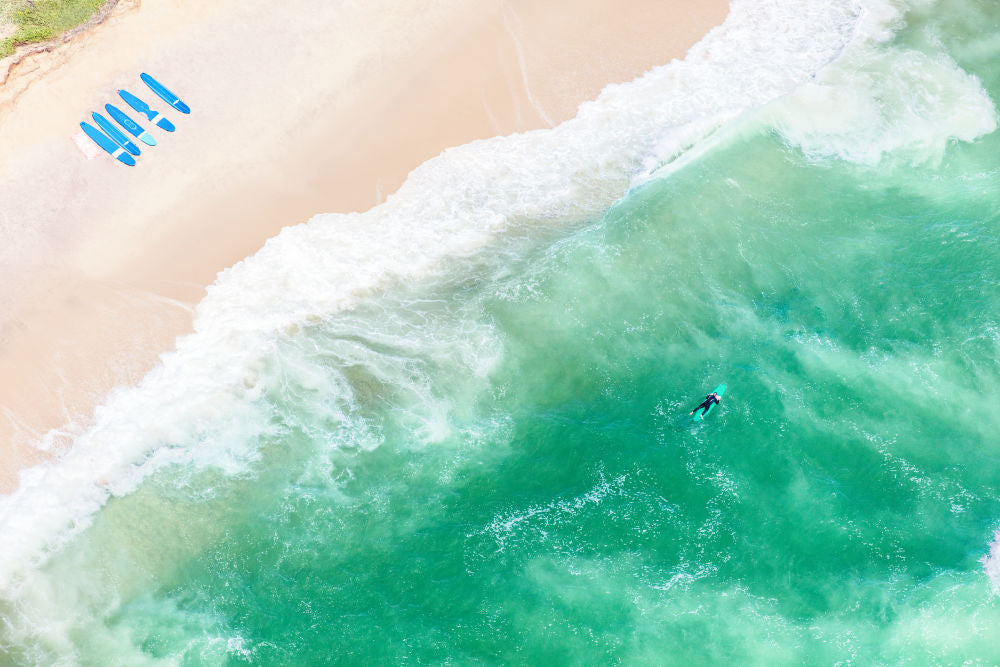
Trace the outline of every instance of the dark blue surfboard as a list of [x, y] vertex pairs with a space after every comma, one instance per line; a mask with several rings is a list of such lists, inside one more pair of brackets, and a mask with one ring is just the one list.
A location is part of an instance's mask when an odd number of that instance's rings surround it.
[[161, 114], [152, 110], [146, 103], [134, 95], [125, 90], [119, 90], [119, 94], [125, 102], [129, 104], [134, 110], [146, 116], [147, 119], [162, 129], [171, 132], [175, 131], [175, 126]]
[[130, 140], [109, 120], [97, 112], [93, 112], [92, 117], [97, 124], [110, 138], [123, 147], [133, 155], [138, 156], [141, 152], [135, 143]]
[[151, 146], [157, 145], [155, 139], [131, 118], [126, 114], [116, 107], [110, 104], [106, 104], [105, 108], [109, 115], [120, 125], [141, 141]]
[[183, 113], [189, 114], [191, 109], [172, 92], [147, 73], [142, 73], [140, 76], [141, 80], [156, 94], [173, 108]]
[[130, 166], [135, 166], [136, 163], [133, 157], [126, 152], [123, 148], [101, 132], [96, 128], [85, 122], [81, 122], [80, 125], [84, 132], [99, 146], [118, 160], [123, 163]]

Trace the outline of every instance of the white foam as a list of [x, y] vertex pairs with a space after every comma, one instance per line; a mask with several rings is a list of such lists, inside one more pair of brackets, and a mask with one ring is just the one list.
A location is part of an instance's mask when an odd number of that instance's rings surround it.
[[875, 165], [888, 155], [914, 163], [939, 162], [951, 140], [972, 141], [997, 129], [997, 115], [992, 101], [978, 79], [962, 70], [940, 46], [937, 52], [881, 44], [903, 25], [906, 11], [934, 4], [934, 0], [924, 0], [902, 3], [868, 0], [858, 32], [867, 38], [853, 41], [834, 65], [821, 71], [814, 80], [769, 107], [766, 118], [790, 144], [800, 147], [806, 154], [820, 158], [834, 157], [864, 165]]
[[[150, 473], [168, 463], [218, 467], [236, 474], [257, 456], [257, 443], [272, 430], [265, 398], [269, 382], [278, 382], [284, 369], [273, 369], [274, 342], [306, 323], [322, 321], [390, 285], [425, 280], [448, 270], [450, 261], [481, 252], [503, 235], [577, 223], [604, 212], [641, 174], [672, 158], [727, 120], [790, 91], [838, 55], [849, 40], [860, 10], [851, 0], [734, 0], [729, 18], [693, 48], [686, 59], [655, 69], [634, 82], [608, 87], [596, 101], [582, 105], [577, 117], [552, 129], [477, 142], [449, 150], [415, 170], [397, 194], [365, 214], [320, 215], [271, 239], [257, 254], [222, 272], [195, 314], [195, 333], [182, 339], [138, 387], [116, 390], [96, 413], [95, 423], [61, 460], [24, 472], [19, 490], [0, 501], [0, 529], [5, 539], [0, 555], [0, 596], [13, 599], [31, 569], [85, 527], [111, 494], [127, 494]], [[338, 419], [351, 423], [347, 409], [330, 399]], [[348, 389], [330, 385], [328, 397]], [[436, 432], [440, 425], [428, 423], [428, 432]]]
[[994, 593], [1000, 595], [1000, 531], [997, 531], [994, 536], [994, 540], [990, 547], [989, 554], [982, 559], [984, 569], [992, 585]]
[[543, 505], [536, 505], [495, 515], [487, 525], [478, 531], [471, 533], [466, 537], [483, 536], [488, 537], [495, 542], [497, 552], [503, 552], [508, 542], [524, 531], [534, 538], [545, 539], [547, 532], [560, 524], [565, 520], [575, 518], [582, 512], [601, 505], [607, 498], [622, 495], [628, 479], [627, 475], [620, 475], [609, 482], [601, 472], [598, 484], [582, 494], [569, 499], [557, 498]]

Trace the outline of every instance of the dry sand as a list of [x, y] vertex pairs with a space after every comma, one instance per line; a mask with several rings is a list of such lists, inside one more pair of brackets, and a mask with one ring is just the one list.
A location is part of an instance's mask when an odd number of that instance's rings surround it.
[[[14, 69], [0, 90], [0, 469], [0, 493], [17, 487], [17, 470], [63, 451], [107, 392], [116, 385], [137, 382], [191, 325], [192, 310], [218, 272], [252, 253], [284, 226], [301, 223], [316, 213], [366, 210], [397, 189], [411, 169], [448, 147], [482, 138], [553, 125], [573, 116], [579, 103], [594, 98], [607, 83], [629, 80], [684, 53], [727, 14], [728, 0], [545, 0], [370, 0], [362, 1], [167, 0], [131, 0], [105, 22], [55, 50], [34, 56]], [[89, 162], [69, 138], [91, 111], [116, 102], [119, 87], [135, 91], [178, 125], [174, 135], [150, 128], [160, 145], [144, 149], [137, 168], [123, 167], [103, 153]], [[171, 111], [137, 80], [140, 71], [152, 72], [192, 106], [190, 117]]]

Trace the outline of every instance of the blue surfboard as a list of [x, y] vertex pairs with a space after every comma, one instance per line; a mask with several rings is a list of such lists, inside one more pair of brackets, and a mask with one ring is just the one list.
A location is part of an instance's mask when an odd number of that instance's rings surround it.
[[146, 103], [134, 95], [125, 90], [119, 90], [119, 94], [126, 103], [139, 113], [145, 115], [147, 119], [162, 129], [171, 132], [175, 131], [175, 126], [161, 114], [152, 110]]
[[123, 163], [130, 166], [135, 166], [136, 163], [133, 157], [126, 152], [123, 148], [101, 132], [96, 128], [85, 122], [81, 122], [80, 125], [84, 132], [99, 146], [118, 160]]
[[143, 73], [139, 76], [147, 86], [162, 99], [168, 103], [173, 108], [183, 113], [189, 114], [191, 109], [172, 92], [147, 73]]
[[106, 104], [105, 108], [109, 115], [120, 125], [127, 130], [134, 136], [145, 143], [151, 146], [155, 146], [156, 142], [154, 138], [126, 114], [116, 107], [110, 104]]
[[[713, 410], [717, 403], [713, 403], [706, 409], [702, 409], [701, 411], [694, 415], [694, 421], [701, 421]], [[726, 390], [726, 384], [721, 384], [712, 391], [721, 399]]]
[[97, 124], [110, 138], [130, 152], [133, 155], [138, 156], [141, 152], [137, 145], [131, 141], [106, 118], [97, 112], [93, 112], [92, 117]]

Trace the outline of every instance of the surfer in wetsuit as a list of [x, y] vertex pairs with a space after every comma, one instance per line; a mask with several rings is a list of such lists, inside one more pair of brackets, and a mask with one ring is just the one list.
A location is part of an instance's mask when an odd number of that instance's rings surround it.
[[704, 409], [703, 414], [706, 414], [709, 408], [714, 404], [718, 404], [720, 400], [718, 394], [712, 392], [706, 396], [706, 400], [690, 412], [692, 415], [700, 409]]

